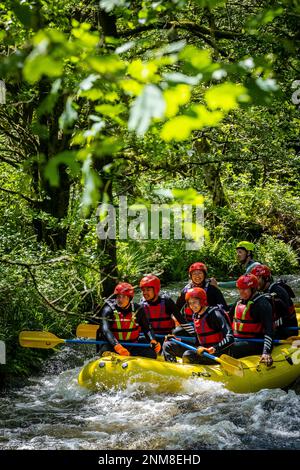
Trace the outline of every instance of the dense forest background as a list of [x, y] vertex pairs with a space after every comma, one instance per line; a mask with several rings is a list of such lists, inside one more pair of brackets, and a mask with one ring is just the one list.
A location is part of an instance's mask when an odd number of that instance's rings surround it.
[[[198, 260], [208, 264], [209, 274], [223, 280], [240, 273], [234, 256], [237, 240], [246, 239], [256, 243], [255, 257], [268, 264], [276, 275], [299, 272], [300, 243], [299, 228], [300, 108], [300, 33], [299, 29], [300, 5], [298, 0], [264, 1], [251, 0], [235, 1], [202, 0], [138, 1], [114, 0], [90, 1], [68, 0], [0, 1], [0, 79], [5, 80], [6, 98], [0, 106], [0, 338], [7, 342], [9, 363], [1, 368], [1, 374], [24, 375], [43, 360], [43, 352], [17, 348], [17, 336], [21, 329], [46, 329], [66, 337], [74, 332], [76, 324], [91, 315], [97, 303], [110, 294], [118, 279], [136, 283], [145, 272], [158, 273], [164, 283], [185, 280], [189, 263]], [[203, 195], [205, 212], [205, 245], [198, 251], [186, 251], [184, 240], [99, 240], [96, 231], [99, 215], [97, 208], [102, 201], [117, 205], [119, 196], [127, 196], [128, 204], [195, 203]]]

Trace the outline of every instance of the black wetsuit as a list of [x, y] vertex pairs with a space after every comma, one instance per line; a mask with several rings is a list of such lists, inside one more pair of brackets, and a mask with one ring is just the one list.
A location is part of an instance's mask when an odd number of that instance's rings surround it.
[[[226, 352], [233, 343], [234, 339], [232, 330], [222, 311], [216, 307], [208, 307], [206, 312], [208, 312], [207, 321], [208, 326], [216, 332], [221, 332], [224, 338], [218, 343], [214, 345], [215, 351], [214, 355], [218, 356]], [[204, 364], [212, 364], [216, 362], [212, 360], [199, 355], [195, 352], [187, 349], [183, 346], [171, 341], [166, 341], [163, 346], [163, 353], [166, 361], [172, 362], [176, 362], [176, 356], [183, 357], [184, 362]], [[195, 347], [200, 346], [200, 343], [197, 337], [197, 339]]]
[[293, 334], [288, 330], [286, 330], [286, 327], [297, 327], [298, 325], [296, 313], [289, 313], [290, 308], [292, 308], [294, 304], [288, 293], [284, 287], [277, 282], [272, 282], [265, 292], [265, 293], [270, 294], [273, 299], [274, 309], [276, 307], [277, 315], [281, 317], [281, 324], [275, 328], [275, 337], [283, 339], [288, 337]]

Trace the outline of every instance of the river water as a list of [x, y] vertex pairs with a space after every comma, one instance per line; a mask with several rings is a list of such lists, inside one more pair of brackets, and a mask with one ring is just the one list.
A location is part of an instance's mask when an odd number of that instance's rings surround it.
[[[92, 346], [79, 346], [63, 347], [45, 363], [42, 373], [36, 377], [31, 377], [25, 387], [11, 390], [0, 398], [0, 449], [44, 449], [96, 450], [129, 449], [156, 450], [251, 449], [300, 449], [300, 380], [286, 392], [280, 389], [266, 390], [251, 394], [236, 394], [228, 391], [220, 384], [207, 381], [186, 381], [183, 391], [177, 394], [158, 394], [145, 384], [133, 384], [125, 390], [96, 393], [90, 392], [78, 386], [77, 376], [83, 364], [95, 355]], [[300, 301], [299, 276], [288, 276], [290, 285], [297, 291], [297, 301]], [[175, 298], [181, 286], [175, 285], [165, 290]], [[236, 291], [225, 291], [228, 302], [236, 297]]]

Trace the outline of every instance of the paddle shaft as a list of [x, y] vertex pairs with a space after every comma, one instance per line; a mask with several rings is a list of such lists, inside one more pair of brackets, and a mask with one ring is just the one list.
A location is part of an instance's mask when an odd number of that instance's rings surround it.
[[[172, 338], [171, 341], [180, 345], [181, 345], [187, 349], [189, 349], [195, 352], [197, 352], [197, 348], [195, 348], [195, 347], [177, 340]], [[204, 351], [200, 354], [206, 357], [216, 361], [217, 362], [221, 362], [219, 358], [206, 352], [207, 351]]]
[[[89, 340], [69, 339], [65, 339], [64, 342], [67, 343], [73, 343], [84, 344], [100, 344], [98, 345], [110, 344], [106, 341], [93, 340]], [[119, 343], [125, 346], [133, 346], [144, 347], [148, 347], [151, 345], [148, 343], [141, 343], [125, 342], [121, 342]]]

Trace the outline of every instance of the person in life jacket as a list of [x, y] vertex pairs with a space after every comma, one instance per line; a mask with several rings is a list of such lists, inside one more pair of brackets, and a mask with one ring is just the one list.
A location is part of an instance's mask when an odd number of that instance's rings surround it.
[[143, 298], [140, 304], [153, 329], [154, 333], [164, 335], [172, 332], [175, 327], [175, 323], [174, 318], [187, 335], [191, 335], [195, 332], [193, 326], [187, 322], [185, 318], [176, 306], [173, 300], [168, 295], [159, 295], [160, 291], [160, 281], [157, 276], [150, 274], [143, 277], [140, 282], [140, 287], [143, 294]]
[[[235, 340], [235, 344], [231, 348], [230, 353], [233, 357], [238, 358], [250, 355], [261, 354], [260, 362], [264, 363], [268, 366], [272, 366], [273, 360], [271, 355], [273, 338], [273, 318], [271, 305], [264, 295], [258, 292], [258, 278], [252, 274], [247, 274], [242, 276], [237, 280], [236, 285], [239, 291], [240, 299], [230, 308], [229, 315], [232, 319], [232, 323]], [[250, 338], [262, 338], [264, 343], [246, 342]]]
[[259, 291], [266, 294], [270, 301], [273, 309], [274, 328], [276, 337], [282, 339], [286, 338], [290, 335], [289, 331], [284, 328], [289, 327], [297, 327], [298, 325], [295, 307], [292, 299], [295, 295], [290, 287], [283, 280], [273, 281], [271, 271], [267, 265], [258, 265], [253, 268], [251, 272], [253, 274], [258, 278], [258, 287]]
[[[261, 264], [258, 262], [253, 260], [253, 253], [255, 246], [252, 242], [244, 241], [240, 241], [236, 246], [236, 252], [238, 261], [241, 265], [245, 271], [244, 274], [250, 273], [252, 269], [256, 266]], [[211, 278], [211, 283], [217, 287], [225, 287], [227, 288], [236, 287], [236, 280], [231, 281], [217, 282], [215, 278]]]
[[[98, 314], [101, 323], [101, 339], [105, 340], [109, 343], [104, 345], [99, 349], [101, 354], [106, 351], [114, 351], [119, 354], [125, 356], [143, 356], [155, 359], [161, 348], [160, 343], [155, 339], [155, 335], [151, 326], [139, 305], [133, 302], [134, 293], [134, 289], [132, 285], [125, 282], [121, 282], [116, 287], [113, 294], [114, 298], [108, 299]], [[141, 330], [146, 338], [142, 342], [149, 342], [151, 347], [144, 347], [126, 346], [126, 343], [138, 343]]]
[[217, 356], [220, 355], [233, 344], [234, 340], [229, 318], [219, 306], [208, 306], [207, 295], [204, 289], [196, 287], [187, 290], [184, 298], [193, 312], [193, 322], [197, 337], [197, 352], [187, 350], [178, 343], [174, 343], [170, 340], [175, 335], [168, 335], [163, 345], [163, 354], [166, 361], [176, 362], [176, 356], [182, 357], [184, 362], [192, 363], [211, 364], [215, 363], [211, 359], [207, 359], [201, 355], [204, 350]]
[[[186, 292], [190, 289], [194, 287], [199, 287], [204, 289], [207, 295], [207, 301], [209, 306], [221, 305], [224, 310], [228, 310], [227, 304], [221, 291], [210, 283], [210, 279], [207, 278], [207, 274], [208, 270], [205, 264], [200, 262], [196, 262], [189, 266], [189, 274], [190, 280], [188, 284], [183, 288], [177, 299], [176, 304], [179, 310], [181, 310], [181, 312], [184, 307], [184, 313], [187, 321], [191, 323], [192, 319], [193, 312], [187, 304], [185, 298]], [[177, 334], [182, 334], [177, 328], [174, 333]]]

